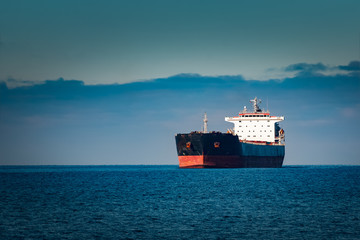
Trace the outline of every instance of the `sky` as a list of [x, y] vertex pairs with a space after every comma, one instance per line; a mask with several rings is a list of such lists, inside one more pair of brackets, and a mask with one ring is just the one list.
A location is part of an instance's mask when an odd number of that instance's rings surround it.
[[0, 0], [0, 165], [144, 164], [177, 164], [174, 135], [179, 132], [187, 132], [201, 129], [203, 113], [207, 111], [210, 130], [226, 131], [232, 125], [224, 121], [224, 116], [234, 116], [246, 105], [250, 108], [249, 98], [262, 98], [273, 115], [284, 115], [286, 120], [281, 124], [286, 133], [286, 150], [285, 165], [322, 164], [341, 164], [360, 165], [359, 128], [358, 124], [360, 105], [360, 2], [347, 0], [339, 1], [170, 1], [93, 1], [89, 0], [59, 1], [12, 1]]
[[248, 79], [263, 80], [269, 79], [268, 69], [277, 68], [300, 62], [313, 63], [320, 62], [331, 65], [344, 65], [359, 58], [360, 18], [360, 4], [358, 0], [310, 0], [296, 1], [276, 0], [272, 1], [258, 0], [195, 1], [157, 0], [152, 1], [142, 0], [123, 1], [119, 0], [96, 1], [92, 0], [32, 0], [0, 0], [0, 79], [5, 80], [9, 78], [36, 81], [62, 78], [83, 80], [86, 84], [123, 83], [171, 76], [181, 73], [195, 73], [203, 75], [242, 75]]

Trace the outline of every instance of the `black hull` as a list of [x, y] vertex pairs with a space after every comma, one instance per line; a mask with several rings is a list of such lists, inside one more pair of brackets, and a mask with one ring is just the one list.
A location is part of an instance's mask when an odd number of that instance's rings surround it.
[[246, 143], [238, 141], [238, 137], [231, 134], [217, 133], [192, 133], [188, 134], [177, 134], [175, 138], [176, 138], [177, 151], [179, 160], [179, 166], [182, 168], [277, 168], [282, 167], [285, 153], [285, 147], [282, 145], [262, 145], [251, 143]]

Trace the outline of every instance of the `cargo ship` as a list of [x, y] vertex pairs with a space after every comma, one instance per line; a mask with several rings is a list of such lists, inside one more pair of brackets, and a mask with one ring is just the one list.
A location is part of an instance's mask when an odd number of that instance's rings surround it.
[[277, 168], [282, 167], [285, 154], [285, 134], [283, 129], [279, 127], [279, 122], [284, 121], [284, 116], [271, 116], [268, 110], [266, 111], [260, 109], [259, 105], [262, 101], [256, 98], [249, 101], [253, 104], [253, 111], [248, 111], [246, 106], [237, 116], [231, 117], [225, 117], [225, 121], [235, 124], [233, 129], [228, 129], [227, 133], [217, 132], [207, 132], [207, 126], [208, 120], [205, 112], [203, 123], [203, 130], [189, 133], [180, 133], [175, 136], [179, 165], [180, 168]]

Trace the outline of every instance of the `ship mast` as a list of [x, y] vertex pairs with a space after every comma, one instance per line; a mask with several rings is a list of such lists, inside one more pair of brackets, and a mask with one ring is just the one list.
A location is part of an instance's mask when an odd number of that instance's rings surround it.
[[207, 115], [205, 111], [203, 122], [204, 122], [203, 129], [203, 133], [207, 133], [207, 124], [208, 120], [207, 119]]
[[251, 103], [252, 101], [253, 105], [254, 113], [261, 112], [263, 111], [259, 108], [258, 103], [261, 103], [261, 99], [258, 100], [256, 96], [255, 98], [250, 100]]

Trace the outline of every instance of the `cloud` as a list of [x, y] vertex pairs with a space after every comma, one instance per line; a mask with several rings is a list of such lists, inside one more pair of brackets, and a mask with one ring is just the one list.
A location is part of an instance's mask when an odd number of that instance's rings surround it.
[[[232, 87], [238, 87], [248, 85], [249, 81], [244, 80], [241, 76], [221, 76], [217, 77], [209, 76], [202, 76], [198, 74], [181, 74], [170, 77], [154, 79], [146, 81], [123, 84], [88, 85], [82, 81], [76, 80], [65, 80], [61, 78], [57, 80], [48, 80], [41, 82], [34, 82], [24, 81], [12, 79], [10, 83], [17, 83], [16, 87], [9, 87], [9, 81], [5, 82], [0, 82], [0, 89], [3, 100], [15, 101], [16, 99], [28, 101], [32, 99], [54, 100], [77, 99], [90, 99], [107, 98], [113, 96], [120, 98], [126, 97], [133, 94], [141, 98], [140, 93], [144, 95], [151, 93], [162, 91], [181, 91], [198, 92], [207, 89], [228, 89]], [[256, 83], [253, 80], [251, 84]], [[26, 85], [18, 83], [27, 83]]]
[[352, 61], [347, 65], [342, 65], [338, 66], [339, 69], [347, 71], [360, 71], [360, 61]]
[[358, 61], [352, 61], [347, 65], [330, 66], [322, 63], [311, 64], [307, 63], [300, 63], [289, 65], [282, 70], [286, 73], [295, 73], [295, 76], [303, 76], [307, 77], [316, 76], [316, 77], [321, 76], [327, 76], [346, 75], [351, 76], [360, 77], [359, 70], [360, 72], [360, 62]]
[[15, 88], [25, 86], [30, 86], [34, 85], [41, 84], [44, 82], [42, 81], [35, 81], [23, 80], [11, 78], [9, 78], [3, 83], [6, 83], [7, 87], [10, 88]]
[[314, 64], [302, 63], [296, 63], [298, 64], [293, 64], [286, 67], [285, 70], [285, 71], [289, 72], [296, 71], [307, 72], [311, 72], [324, 71], [328, 69], [328, 67], [321, 63]]
[[[29, 103], [34, 102], [38, 103], [42, 102], [70, 100], [73, 101], [106, 99], [113, 98], [117, 101], [149, 101], [145, 99], [151, 97], [154, 99], [159, 99], [156, 95], [162, 94], [175, 102], [181, 100], [174, 98], [184, 93], [188, 95], [195, 94], [192, 98], [204, 96], [210, 92], [218, 96], [217, 92], [246, 92], [248, 95], [265, 93], [267, 96], [271, 92], [284, 92], [284, 90], [294, 90], [299, 89], [314, 90], [318, 91], [323, 90], [330, 94], [334, 88], [342, 89], [338, 94], [346, 93], [350, 95], [355, 91], [359, 89], [359, 77], [345, 74], [341, 75], [328, 76], [320, 74], [312, 74], [312, 71], [325, 68], [325, 64], [309, 64], [301, 63], [287, 66], [286, 71], [304, 69], [310, 74], [302, 74], [280, 80], [256, 81], [258, 80], [245, 80], [241, 75], [233, 76], [202, 76], [198, 74], [180, 74], [166, 78], [159, 78], [146, 81], [123, 84], [87, 85], [82, 81], [76, 80], [65, 80], [61, 78], [57, 80], [50, 80], [35, 82], [31, 85], [24, 85], [11, 88], [8, 87], [8, 82], [0, 82], [0, 99], [2, 103], [11, 102], [25, 102]], [[12, 79], [11, 82], [24, 82]]]

